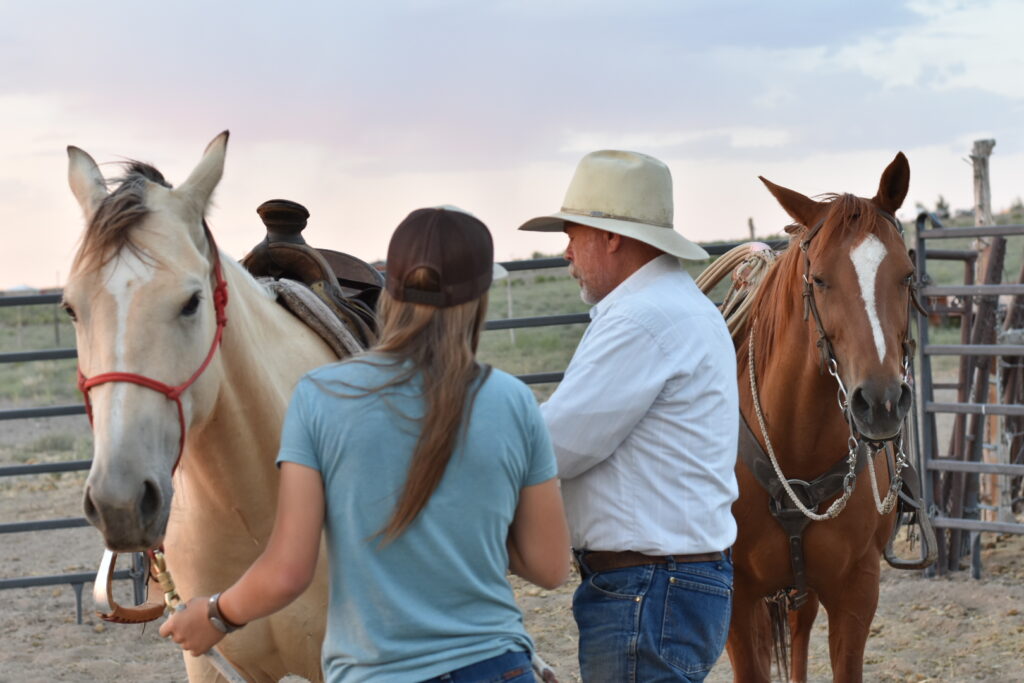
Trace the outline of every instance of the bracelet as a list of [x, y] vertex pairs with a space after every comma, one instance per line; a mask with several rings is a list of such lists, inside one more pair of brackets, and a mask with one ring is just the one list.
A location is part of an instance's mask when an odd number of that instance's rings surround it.
[[221, 593], [216, 593], [209, 598], [208, 603], [208, 619], [215, 628], [222, 633], [227, 634], [242, 628], [245, 624], [234, 624], [224, 617], [220, 612], [218, 603]]

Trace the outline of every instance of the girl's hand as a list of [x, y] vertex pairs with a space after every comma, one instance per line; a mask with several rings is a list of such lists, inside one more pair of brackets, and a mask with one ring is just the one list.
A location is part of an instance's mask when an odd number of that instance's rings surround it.
[[175, 611], [159, 629], [159, 634], [164, 637], [169, 637], [184, 650], [188, 651], [194, 656], [203, 655], [219, 642], [225, 634], [216, 629], [208, 618], [208, 597], [196, 597], [189, 601], [184, 608]]

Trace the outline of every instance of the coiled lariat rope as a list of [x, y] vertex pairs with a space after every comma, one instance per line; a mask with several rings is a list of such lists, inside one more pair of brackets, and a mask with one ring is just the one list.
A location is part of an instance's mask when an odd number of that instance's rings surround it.
[[737, 332], [747, 321], [755, 293], [763, 278], [777, 258], [776, 254], [767, 244], [756, 242], [739, 245], [720, 257], [707, 267], [694, 281], [704, 294], [708, 294], [731, 272], [733, 282], [722, 303], [719, 308], [726, 321], [730, 334], [734, 339]]

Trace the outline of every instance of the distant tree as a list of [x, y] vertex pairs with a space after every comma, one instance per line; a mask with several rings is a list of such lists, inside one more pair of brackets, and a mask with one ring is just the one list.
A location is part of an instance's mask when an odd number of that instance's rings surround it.
[[1024, 218], [1024, 202], [1020, 196], [1018, 196], [1011, 205], [1009, 211], [1013, 220]]
[[948, 219], [950, 216], [950, 208], [948, 203], [940, 193], [936, 202], [935, 213], [940, 219]]

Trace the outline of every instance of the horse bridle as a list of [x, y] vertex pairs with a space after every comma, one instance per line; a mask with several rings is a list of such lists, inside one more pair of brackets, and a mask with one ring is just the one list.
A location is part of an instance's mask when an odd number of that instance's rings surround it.
[[[213, 298], [217, 327], [209, 351], [198, 369], [183, 383], [173, 386], [138, 373], [118, 372], [107, 372], [87, 378], [78, 367], [78, 387], [83, 395], [90, 426], [94, 423], [89, 392], [93, 387], [106, 383], [125, 382], [142, 386], [162, 394], [176, 404], [180, 428], [179, 449], [171, 471], [173, 476], [180, 462], [184, 447], [187, 430], [181, 396], [199, 378], [209, 365], [221, 343], [227, 320], [228, 287], [224, 277], [217, 247], [208, 226], [204, 220], [203, 228], [212, 255], [214, 283]], [[112, 599], [111, 583], [117, 554], [108, 549], [104, 551], [94, 588], [94, 599], [107, 605], [107, 612], [97, 612], [102, 619], [119, 623], [142, 623], [154, 620], [164, 613], [165, 601], [151, 601], [132, 607], [123, 607]], [[150, 563], [150, 578], [158, 582], [167, 581], [166, 574], [160, 575], [154, 571], [154, 567], [159, 567], [162, 555], [162, 546], [145, 551]]]
[[[847, 392], [838, 371], [838, 363], [816, 304], [810, 272], [809, 248], [811, 241], [823, 227], [825, 218], [811, 227], [799, 244], [804, 256], [803, 293], [805, 322], [812, 314], [819, 337], [816, 344], [819, 350], [821, 372], [827, 371], [838, 383], [838, 405], [850, 429], [846, 461], [848, 469], [844, 477], [841, 496], [833, 502], [825, 513], [821, 514], [807, 508], [790, 486], [790, 481], [783, 473], [772, 448], [758, 395], [753, 353], [754, 336], [756, 329], [756, 319], [752, 321], [748, 344], [748, 368], [753, 402], [769, 459], [784, 490], [794, 506], [805, 516], [812, 520], [822, 521], [836, 517], [844, 508], [853, 491], [857, 476], [858, 453], [862, 443], [868, 450], [869, 459], [886, 447], [887, 441], [893, 444], [895, 468], [885, 500], [880, 500], [874, 468], [869, 466], [876, 506], [880, 514], [888, 514], [894, 505], [902, 484], [901, 472], [908, 462], [902, 446], [902, 429], [891, 438], [882, 440], [865, 440], [857, 429], [852, 416]], [[910, 364], [915, 347], [910, 337], [911, 317], [908, 313], [907, 330], [903, 344], [902, 381], [906, 382], [910, 372]], [[903, 227], [895, 216], [881, 209], [875, 209], [903, 236]], [[910, 284], [910, 304], [923, 312], [917, 293], [916, 280]]]
[[80, 366], [77, 370], [79, 391], [83, 394], [87, 416], [91, 426], [93, 422], [92, 408], [89, 392], [93, 387], [107, 383], [124, 382], [139, 385], [162, 394], [176, 404], [180, 430], [179, 448], [172, 470], [172, 476], [179, 463], [183, 452], [187, 430], [181, 396], [203, 373], [212, 361], [215, 354], [220, 345], [227, 320], [226, 310], [228, 299], [227, 283], [223, 275], [218, 249], [208, 226], [204, 220], [203, 225], [205, 235], [212, 253], [214, 281], [213, 298], [217, 328], [207, 355], [198, 369], [183, 383], [173, 386], [138, 373], [121, 372], [117, 371], [104, 373], [88, 378], [82, 372]]
[[[803, 320], [808, 320], [809, 314], [813, 316], [819, 337], [817, 345], [820, 355], [820, 367], [822, 372], [829, 368], [831, 375], [837, 366], [836, 358], [832, 345], [824, 328], [814, 295], [813, 283], [810, 272], [811, 265], [809, 254], [810, 243], [826, 222], [822, 219], [811, 228], [799, 244], [804, 257], [803, 289], [804, 311]], [[908, 314], [907, 331], [903, 341], [904, 359], [904, 380], [909, 367], [908, 361], [914, 355], [914, 345], [909, 334], [911, 319]], [[924, 308], [920, 302], [917, 289], [916, 277], [910, 285], [910, 302], [920, 313], [925, 314]], [[904, 232], [902, 225], [894, 215], [880, 209], [875, 210], [893, 226], [902, 238]]]

